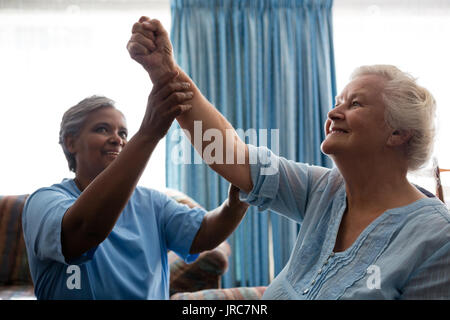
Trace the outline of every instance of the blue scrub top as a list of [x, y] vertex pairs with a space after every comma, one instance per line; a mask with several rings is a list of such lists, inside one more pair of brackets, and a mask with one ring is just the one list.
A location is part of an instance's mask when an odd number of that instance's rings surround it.
[[37, 190], [28, 198], [23, 210], [22, 221], [30, 269], [35, 288], [35, 293], [38, 299], [169, 299], [169, 269], [167, 253], [171, 249], [187, 262], [193, 262], [199, 255], [190, 255], [189, 251], [193, 240], [201, 224], [206, 211], [200, 208], [192, 208], [178, 203], [162, 193], [147, 188], [137, 187], [117, 221], [112, 231], [104, 241], [78, 258], [67, 262], [62, 254], [61, 243], [61, 225], [64, 214], [73, 204], [81, 193], [72, 179], [64, 179], [62, 183]]

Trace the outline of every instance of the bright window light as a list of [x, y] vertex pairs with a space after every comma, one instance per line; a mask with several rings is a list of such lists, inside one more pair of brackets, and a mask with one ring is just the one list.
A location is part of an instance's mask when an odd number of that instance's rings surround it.
[[[360, 65], [375, 64], [390, 64], [394, 65], [418, 78], [418, 82], [432, 93], [437, 102], [437, 114], [438, 133], [434, 153], [440, 167], [450, 169], [450, 127], [448, 123], [450, 116], [450, 98], [448, 86], [448, 76], [450, 72], [450, 64], [448, 60], [450, 56], [450, 43], [447, 39], [450, 32], [450, 1], [443, 1], [365, 0], [356, 1], [346, 0], [338, 0], [334, 2], [333, 13], [334, 43], [338, 94], [348, 82], [351, 72]], [[435, 182], [430, 162], [425, 169], [409, 175], [410, 180], [426, 188], [431, 192], [435, 193]], [[445, 198], [450, 201], [450, 177], [446, 177], [447, 173], [443, 173], [444, 195], [449, 195]]]
[[[0, 195], [31, 193], [38, 188], [58, 183], [65, 177], [73, 177], [58, 141], [59, 127], [63, 113], [84, 98], [95, 94], [106, 96], [116, 101], [116, 106], [126, 115], [130, 138], [137, 130], [145, 111], [148, 96], [152, 87], [151, 81], [143, 68], [129, 57], [126, 46], [130, 36], [132, 25], [143, 15], [156, 17], [170, 30], [170, 8], [154, 10], [84, 10], [71, 4], [66, 10], [12, 10], [0, 9], [0, 102], [3, 136], [0, 163]], [[165, 141], [160, 141], [139, 183], [144, 186], [160, 189], [165, 187]]]

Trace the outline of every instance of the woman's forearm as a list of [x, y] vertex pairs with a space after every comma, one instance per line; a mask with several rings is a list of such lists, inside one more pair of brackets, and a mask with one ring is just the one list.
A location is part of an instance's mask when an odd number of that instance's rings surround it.
[[[202, 157], [210, 166], [214, 170], [230, 182], [247, 192], [251, 191], [252, 185], [248, 155], [246, 144], [241, 140], [232, 126], [201, 93], [192, 80], [175, 62], [168, 33], [164, 28], [160, 21], [143, 16], [133, 25], [131, 37], [127, 45], [130, 56], [144, 67], [154, 84], [158, 84], [163, 75], [173, 69], [177, 70], [181, 81], [190, 83], [190, 88], [194, 94], [193, 98], [188, 103], [192, 105], [192, 109], [176, 118], [182, 128], [188, 131], [191, 142]], [[210, 129], [218, 130], [221, 134], [222, 150], [222, 159], [216, 162], [205, 159], [204, 149], [208, 146], [208, 139], [203, 139], [203, 133]], [[198, 144], [194, 142], [196, 123], [200, 122], [202, 127], [201, 131], [201, 143]]]
[[239, 224], [245, 215], [248, 205], [245, 204], [230, 206], [228, 199], [219, 207], [207, 213], [204, 218], [201, 226], [190, 248], [190, 253], [193, 254], [207, 250], [211, 250], [227, 239]]
[[146, 111], [139, 130], [128, 143], [125, 143], [121, 153], [103, 170], [86, 182], [87, 186], [75, 203], [65, 214], [62, 223], [62, 241], [63, 253], [66, 259], [76, 257], [102, 242], [110, 233], [132, 194], [153, 151], [160, 140], [164, 137], [175, 118], [190, 108], [185, 102], [192, 97], [192, 92], [188, 91], [187, 84], [174, 81], [177, 72], [166, 74], [159, 84], [154, 86], [148, 100]]
[[64, 256], [68, 259], [76, 257], [102, 242], [110, 233], [134, 190], [158, 141], [154, 139], [149, 139], [137, 133], [125, 146], [117, 158], [89, 184], [74, 204], [69, 209], [64, 216], [62, 223], [62, 246]]
[[[177, 120], [181, 127], [189, 132], [188, 138], [202, 157], [210, 166], [214, 170], [230, 182], [246, 192], [252, 191], [252, 185], [249, 162], [248, 149], [244, 142], [240, 138], [233, 127], [221, 113], [205, 98], [192, 80], [182, 69], [178, 67], [179, 77], [182, 81], [191, 83], [191, 89], [194, 93], [194, 97], [188, 102], [193, 106], [191, 110], [177, 117]], [[222, 152], [222, 160], [211, 164], [206, 158], [203, 151], [212, 142], [207, 139], [203, 139], [204, 133], [210, 129], [219, 130], [221, 136]], [[201, 134], [201, 144], [196, 143], [193, 138]], [[201, 132], [195, 132], [200, 126], [195, 127], [195, 122], [201, 123]], [[238, 157], [244, 155], [243, 159]]]

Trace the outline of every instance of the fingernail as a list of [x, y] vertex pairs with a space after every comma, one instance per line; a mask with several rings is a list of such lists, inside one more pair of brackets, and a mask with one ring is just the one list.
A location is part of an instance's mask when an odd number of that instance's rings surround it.
[[151, 28], [152, 26], [152, 24], [146, 21], [142, 23], [143, 26], [147, 28]]

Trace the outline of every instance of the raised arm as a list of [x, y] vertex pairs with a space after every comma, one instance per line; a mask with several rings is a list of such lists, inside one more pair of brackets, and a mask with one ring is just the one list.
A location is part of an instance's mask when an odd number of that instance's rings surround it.
[[[233, 127], [219, 111], [205, 98], [192, 80], [176, 63], [173, 57], [172, 48], [168, 34], [158, 20], [151, 20], [147, 17], [143, 17], [133, 26], [132, 35], [127, 47], [132, 58], [142, 65], [149, 74], [151, 79], [154, 84], [158, 83], [163, 75], [171, 70], [179, 70], [179, 81], [190, 82], [194, 96], [188, 103], [192, 105], [192, 109], [176, 118], [182, 128], [189, 131], [189, 138], [196, 149], [210, 167], [234, 185], [247, 192], [251, 191], [253, 187], [250, 172], [248, 149], [244, 142], [240, 139]], [[212, 142], [202, 139], [202, 143], [197, 145], [194, 140], [194, 125], [196, 121], [201, 121], [201, 134], [210, 129], [216, 129], [220, 131], [223, 143], [222, 154], [222, 161], [212, 162], [205, 158], [203, 150]]]
[[144, 169], [152, 153], [160, 139], [166, 134], [174, 118], [191, 107], [184, 102], [191, 96], [183, 83], [170, 81], [177, 75], [168, 73], [162, 79], [161, 83], [153, 88], [149, 98], [146, 112], [139, 130], [125, 146], [116, 159], [92, 180], [85, 188], [80, 196], [64, 215], [62, 222], [61, 240], [62, 244], [62, 252], [66, 260], [77, 258], [90, 249], [101, 243], [110, 233], [133, 192]]

